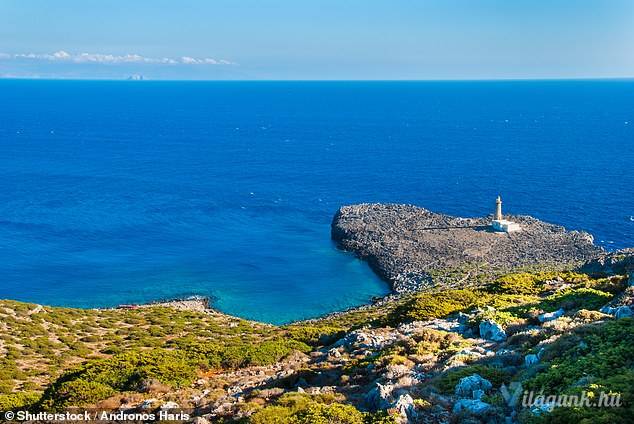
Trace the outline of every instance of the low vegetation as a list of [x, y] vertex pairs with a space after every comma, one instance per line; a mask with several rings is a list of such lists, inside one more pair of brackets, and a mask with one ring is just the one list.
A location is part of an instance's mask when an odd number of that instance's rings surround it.
[[176, 310], [160, 306], [133, 310], [84, 310], [46, 307], [11, 301], [0, 301], [0, 326], [2, 337], [0, 351], [4, 351], [4, 358], [0, 359], [0, 406], [17, 408], [35, 404], [44, 408], [62, 408], [66, 406], [92, 404], [116, 393], [137, 389], [144, 380], [156, 380], [174, 388], [186, 386], [203, 370], [235, 368], [254, 365], [268, 365], [276, 362], [294, 350], [306, 351], [310, 348], [281, 328], [238, 319], [219, 314]]
[[[21, 408], [58, 410], [72, 406], [116, 405], [125, 398], [141, 401], [161, 392], [162, 399], [192, 399], [192, 389], [203, 380], [207, 401], [224, 397], [232, 380], [241, 378], [239, 373], [256, 367], [260, 373], [299, 356], [305, 358], [290, 374], [280, 374], [275, 388], [264, 385], [240, 400], [241, 422], [262, 423], [328, 423], [356, 424], [397, 422], [395, 410], [367, 408], [362, 396], [347, 394], [350, 389], [372, 386], [379, 375], [392, 374], [411, 389], [415, 408], [426, 414], [437, 414], [439, 406], [429, 393], [450, 397], [461, 378], [477, 374], [493, 383], [493, 391], [483, 399], [501, 410], [506, 406], [499, 392], [500, 385], [520, 380], [525, 388], [540, 391], [598, 396], [601, 391], [619, 392], [625, 408], [562, 408], [540, 416], [524, 411], [520, 416], [522, 423], [624, 422], [634, 414], [634, 319], [616, 319], [597, 311], [628, 287], [625, 277], [592, 278], [575, 272], [541, 271], [509, 274], [470, 288], [446, 289], [414, 294], [392, 301], [324, 318], [277, 327], [239, 319], [212, 312], [181, 311], [158, 306], [131, 310], [83, 310], [47, 307], [11, 301], [0, 302], [0, 410]], [[468, 314], [462, 324], [477, 337], [479, 325], [483, 320], [497, 322], [508, 334], [504, 347], [512, 351], [506, 358], [468, 353], [480, 343], [467, 335], [433, 329], [411, 322], [458, 317], [460, 311]], [[364, 341], [368, 346], [354, 352], [334, 343], [354, 330], [393, 334], [408, 326], [418, 329], [384, 347], [372, 347], [372, 340]], [[297, 388], [303, 379], [320, 381], [319, 387], [345, 386], [342, 391], [304, 393]], [[563, 310], [560, 320], [542, 324], [539, 314]], [[524, 355], [540, 353], [540, 361], [533, 367], [524, 367]], [[397, 374], [403, 370], [415, 370], [415, 374]]]
[[343, 399], [330, 395], [311, 396], [295, 393], [289, 393], [282, 396], [275, 404], [261, 409], [251, 416], [249, 422], [256, 424], [351, 424], [385, 424], [396, 423], [395, 419], [383, 413], [373, 414], [363, 413], [351, 405], [340, 403]]

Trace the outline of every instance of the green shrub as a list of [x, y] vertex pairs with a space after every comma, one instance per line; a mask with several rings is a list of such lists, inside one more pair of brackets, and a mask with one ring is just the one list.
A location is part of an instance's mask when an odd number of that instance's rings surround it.
[[591, 376], [595, 379], [603, 379], [618, 375], [626, 375], [634, 366], [634, 321], [630, 317], [614, 321], [607, 321], [603, 323], [578, 328], [571, 334], [563, 336], [545, 350], [542, 359], [549, 364], [548, 369], [536, 376], [527, 383], [528, 387], [558, 393], [576, 384], [583, 377]]
[[536, 299], [531, 297], [514, 295], [495, 295], [478, 290], [460, 289], [453, 289], [434, 292], [422, 293], [413, 296], [397, 307], [388, 317], [388, 323], [392, 325], [396, 325], [402, 322], [421, 320], [425, 320], [445, 317], [453, 313], [460, 311], [465, 311], [476, 307], [491, 306], [497, 308], [507, 307], [528, 302]]
[[[387, 411], [377, 411], [376, 413], [366, 414], [365, 421], [366, 424], [398, 424], [400, 421], [396, 416], [391, 414]], [[414, 402], [419, 406], [417, 403], [420, 399], [415, 399]]]
[[630, 318], [619, 319], [577, 328], [572, 334], [565, 335], [549, 346], [542, 356], [546, 365], [542, 371], [525, 383], [525, 388], [552, 394], [580, 394], [584, 392], [597, 399], [600, 392], [621, 394], [622, 407], [602, 408], [556, 408], [553, 412], [533, 421], [551, 423], [605, 423], [628, 422], [634, 414], [634, 342], [634, 320]]
[[581, 283], [576, 285], [575, 288], [591, 288], [605, 292], [613, 294], [617, 294], [621, 292], [627, 288], [628, 284], [628, 276], [612, 276], [606, 278], [592, 279]]
[[63, 375], [46, 390], [42, 399], [42, 406], [49, 408], [61, 408], [69, 406], [81, 406], [94, 403], [106, 398], [120, 391], [136, 390], [141, 382], [148, 379], [154, 379], [173, 387], [181, 387], [191, 383], [196, 375], [198, 364], [183, 353], [164, 350], [156, 350], [140, 352], [131, 351], [106, 359], [92, 360], [82, 365], [76, 369]]
[[187, 353], [188, 357], [197, 359], [198, 364], [210, 369], [225, 368], [230, 369], [254, 365], [269, 365], [279, 361], [295, 350], [305, 352], [310, 351], [310, 347], [301, 342], [287, 339], [274, 339], [258, 343], [241, 342], [232, 344], [207, 343], [198, 341], [193, 338], [184, 338], [172, 341], [170, 345]]
[[470, 320], [469, 325], [475, 329], [481, 322], [486, 320], [490, 320], [502, 325], [504, 328], [510, 324], [517, 323], [522, 320], [510, 312], [494, 310], [485, 310], [484, 312], [477, 314], [474, 318]]
[[312, 403], [304, 411], [298, 411], [295, 415], [297, 423], [304, 424], [364, 424], [364, 415], [353, 406], [337, 403], [327, 405], [319, 403]]
[[586, 288], [570, 289], [563, 290], [553, 295], [547, 297], [539, 306], [546, 311], [554, 311], [560, 308], [567, 310], [580, 309], [596, 310], [603, 306], [613, 298], [612, 294], [593, 289]]
[[288, 340], [278, 339], [279, 340], [266, 341], [255, 345], [247, 344], [243, 344], [235, 346], [229, 346], [220, 351], [221, 361], [221, 365], [226, 368], [236, 368], [254, 365], [258, 366], [269, 365], [277, 362], [294, 350], [309, 351], [309, 347], [303, 343], [292, 340]]
[[345, 333], [345, 329], [341, 327], [325, 325], [323, 326], [318, 326], [306, 324], [298, 324], [287, 327], [290, 337], [294, 339], [309, 345], [315, 346], [319, 344], [328, 344], [333, 342], [342, 337]]
[[264, 408], [259, 411], [255, 413], [250, 417], [249, 422], [255, 424], [285, 424], [292, 423], [293, 417], [293, 411], [287, 407], [277, 406], [274, 405]]
[[20, 409], [27, 409], [38, 401], [40, 396], [38, 393], [31, 391], [22, 391], [24, 392], [7, 394], [0, 395], [0, 411], [6, 411]]
[[506, 308], [506, 311], [521, 317], [528, 317], [533, 316], [542, 311], [548, 312], [552, 312], [561, 308], [568, 311], [579, 309], [594, 310], [598, 309], [613, 299], [613, 295], [609, 293], [594, 289], [584, 288], [568, 288], [560, 291], [554, 294], [541, 299], [541, 300], [517, 306]]
[[303, 394], [293, 393], [289, 393], [282, 396], [274, 405], [263, 408], [250, 417], [249, 422], [257, 424], [364, 424], [366, 416], [353, 406], [335, 402], [333, 397], [325, 395], [321, 396], [311, 396]]
[[275, 339], [259, 343], [243, 342], [226, 345], [196, 341], [193, 337], [174, 341], [171, 345], [176, 350], [160, 349], [141, 351], [129, 350], [106, 359], [91, 360], [63, 375], [45, 391], [42, 401], [42, 406], [54, 409], [69, 406], [81, 406], [95, 403], [118, 392], [138, 390], [145, 380], [156, 380], [163, 384], [176, 388], [187, 386], [193, 381], [200, 369], [231, 368], [254, 365], [267, 365], [275, 363], [295, 350], [308, 351], [308, 346], [295, 340]]
[[588, 275], [567, 271], [562, 272], [539, 272], [531, 273], [525, 272], [508, 274], [501, 277], [487, 287], [487, 290], [492, 293], [501, 294], [528, 295], [538, 295], [544, 292], [544, 283], [551, 280], [560, 279], [567, 283], [575, 283], [577, 284], [589, 281]]
[[109, 397], [113, 396], [116, 392], [111, 386], [101, 383], [80, 378], [63, 382], [56, 387], [54, 400], [56, 409], [61, 409], [67, 407], [72, 407], [83, 406], [93, 404]]

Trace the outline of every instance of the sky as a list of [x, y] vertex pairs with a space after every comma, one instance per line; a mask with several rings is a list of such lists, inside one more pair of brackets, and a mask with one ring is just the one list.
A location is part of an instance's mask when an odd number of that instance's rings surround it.
[[366, 80], [569, 78], [634, 78], [634, 0], [201, 0], [0, 0], [0, 78], [66, 78], [123, 79], [138, 75], [148, 79], [326, 80], [335, 79]]

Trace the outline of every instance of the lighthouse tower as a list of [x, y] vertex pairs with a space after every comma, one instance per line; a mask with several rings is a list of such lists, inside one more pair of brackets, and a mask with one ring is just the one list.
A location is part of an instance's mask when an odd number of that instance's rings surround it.
[[500, 196], [498, 195], [497, 199], [496, 200], [496, 209], [495, 216], [494, 220], [498, 220], [499, 221], [503, 219], [502, 216], [502, 201]]
[[515, 222], [503, 219], [502, 210], [502, 201], [499, 195], [496, 200], [496, 208], [493, 221], [491, 225], [494, 231], [508, 233], [522, 230], [519, 224]]

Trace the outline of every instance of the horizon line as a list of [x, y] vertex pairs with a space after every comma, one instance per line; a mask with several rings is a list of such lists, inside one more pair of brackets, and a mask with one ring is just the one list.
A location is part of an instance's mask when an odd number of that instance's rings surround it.
[[0, 80], [52, 81], [92, 81], [133, 82], [137, 83], [150, 82], [515, 82], [524, 81], [528, 82], [533, 81], [613, 81], [634, 80], [634, 75], [632, 76], [616, 76], [602, 77], [598, 76], [576, 77], [514, 77], [492, 78], [437, 78], [415, 79], [376, 79], [372, 78], [346, 79], [314, 79], [310, 78], [304, 79], [297, 78], [281, 79], [276, 78], [264, 79], [219, 79], [153, 78], [133, 79], [128, 77], [116, 78], [109, 77], [105, 78], [93, 77], [30, 77], [10, 76], [6, 77], [0, 76]]

